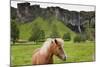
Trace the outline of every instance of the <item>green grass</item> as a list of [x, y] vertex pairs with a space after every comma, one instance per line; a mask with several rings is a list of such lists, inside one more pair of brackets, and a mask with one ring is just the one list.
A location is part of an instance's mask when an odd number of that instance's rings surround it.
[[46, 38], [47, 37], [49, 37], [52, 30], [53, 29], [55, 29], [51, 26], [55, 24], [57, 28], [59, 33], [61, 36], [62, 37], [64, 33], [68, 32], [69, 34], [70, 32], [71, 36], [75, 35], [75, 33], [68, 28], [68, 27], [63, 24], [64, 23], [59, 21], [55, 18], [53, 18], [53, 21], [49, 22], [49, 21], [42, 19], [44, 18], [39, 17], [34, 20], [34, 21], [26, 23], [18, 23], [18, 26], [20, 30], [20, 34], [19, 39], [26, 40], [28, 40], [31, 35], [33, 25], [36, 23], [38, 24], [40, 28], [44, 30]]
[[[89, 42], [89, 41], [82, 43], [74, 43], [70, 41], [71, 42], [65, 42], [64, 48], [65, 52], [66, 53], [68, 57], [66, 61], [64, 62], [58, 58], [54, 56], [54, 63], [62, 63], [77, 62], [90, 61], [94, 61], [93, 57], [95, 53], [94, 52], [95, 48], [94, 50], [95, 46], [94, 42]], [[42, 43], [41, 45], [27, 44], [24, 45], [20, 44], [14, 44], [16, 45], [12, 45], [11, 48], [11, 65], [31, 65], [31, 61], [33, 52], [36, 48], [38, 48], [42, 46]]]

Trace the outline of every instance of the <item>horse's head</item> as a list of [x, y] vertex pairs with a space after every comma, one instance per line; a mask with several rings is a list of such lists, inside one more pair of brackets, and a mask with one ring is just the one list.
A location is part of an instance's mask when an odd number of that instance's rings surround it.
[[59, 38], [57, 38], [53, 40], [55, 41], [51, 42], [55, 45], [53, 50], [55, 50], [53, 52], [56, 56], [65, 61], [66, 60], [66, 56], [64, 52], [63, 45], [64, 45], [64, 41], [61, 39]]

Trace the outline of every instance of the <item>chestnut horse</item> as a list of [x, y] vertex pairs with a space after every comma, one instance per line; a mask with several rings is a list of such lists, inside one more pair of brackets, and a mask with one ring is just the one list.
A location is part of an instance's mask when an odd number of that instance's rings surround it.
[[66, 56], [64, 52], [63, 45], [64, 45], [64, 41], [60, 38], [58, 38], [52, 39], [50, 38], [46, 40], [41, 48], [36, 49], [35, 52], [32, 57], [32, 63], [33, 65], [44, 64], [53, 64], [53, 55], [55, 55], [64, 61], [66, 60]]

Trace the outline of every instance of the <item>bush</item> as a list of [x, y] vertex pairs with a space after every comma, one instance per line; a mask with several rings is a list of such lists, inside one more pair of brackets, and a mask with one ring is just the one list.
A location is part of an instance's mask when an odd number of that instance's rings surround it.
[[50, 38], [59, 38], [60, 36], [59, 32], [58, 31], [57, 27], [54, 23], [54, 25], [52, 25], [52, 29], [53, 28], [50, 35]]
[[63, 39], [66, 41], [70, 41], [71, 39], [70, 33], [66, 33], [63, 35]]
[[45, 34], [44, 30], [40, 30], [39, 35], [38, 41], [42, 41], [41, 42], [45, 41]]
[[59, 32], [54, 31], [56, 32], [52, 32], [50, 36], [50, 38], [59, 38], [61, 36], [57, 33]]
[[74, 42], [85, 42], [86, 40], [86, 35], [82, 34], [79, 34], [74, 37]]
[[35, 41], [33, 42], [42, 41], [45, 39], [45, 34], [44, 30], [43, 30], [36, 24], [34, 24], [32, 29], [32, 33], [30, 39], [29, 37], [29, 41]]
[[90, 28], [90, 29], [86, 31], [87, 40], [92, 41], [96, 40], [95, 39], [95, 29]]
[[13, 42], [14, 44], [19, 38], [19, 32], [20, 34], [19, 29], [16, 22], [14, 21], [16, 20], [11, 20], [11, 39]]

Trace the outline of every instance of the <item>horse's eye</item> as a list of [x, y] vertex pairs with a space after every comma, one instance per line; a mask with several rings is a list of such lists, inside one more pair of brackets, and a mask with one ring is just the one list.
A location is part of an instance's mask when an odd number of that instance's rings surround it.
[[58, 48], [61, 49], [61, 47]]

